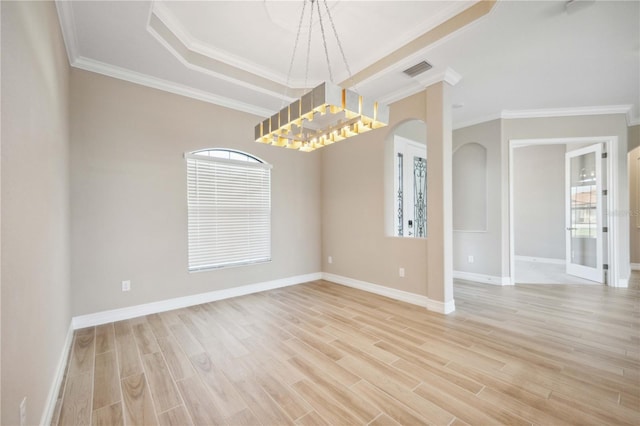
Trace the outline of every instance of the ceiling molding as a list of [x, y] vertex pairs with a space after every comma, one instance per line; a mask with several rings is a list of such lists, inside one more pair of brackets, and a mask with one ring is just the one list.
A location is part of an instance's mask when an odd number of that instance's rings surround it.
[[557, 117], [580, 116], [598, 115], [619, 114], [623, 114], [627, 115], [627, 121], [629, 121], [628, 115], [632, 109], [632, 105], [611, 105], [607, 106], [596, 106], [584, 107], [562, 108], [537, 109], [527, 110], [502, 110], [500, 116], [504, 119], [533, 118], [546, 118]]
[[427, 72], [422, 75], [428, 75], [427, 78], [415, 77], [413, 80], [419, 85], [412, 85], [409, 87], [398, 90], [386, 96], [380, 98], [378, 102], [385, 104], [390, 104], [422, 91], [429, 86], [439, 82], [444, 81], [453, 86], [457, 84], [463, 77], [451, 68], [447, 68], [443, 71], [433, 73], [433, 70]]
[[286, 93], [296, 94], [296, 90], [288, 88], [260, 75], [249, 72], [190, 49], [157, 15], [151, 12], [146, 29], [154, 38], [188, 69], [200, 72], [245, 88], [265, 94], [291, 103], [296, 97], [285, 96]]
[[434, 74], [427, 72], [415, 78], [425, 88], [432, 85], [442, 81], [454, 86], [462, 79], [462, 76], [451, 68], [447, 67], [444, 71]]
[[75, 18], [73, 13], [72, 2], [66, 1], [56, 0], [55, 3], [65, 46], [69, 62], [72, 65], [78, 56], [78, 48], [77, 33], [75, 25]]
[[[634, 120], [630, 119], [630, 114], [632, 109], [632, 105], [611, 105], [607, 106], [598, 106], [584, 107], [562, 108], [536, 109], [528, 110], [503, 110], [499, 113], [493, 114], [464, 122], [458, 124], [454, 126], [455, 130], [498, 119], [519, 119], [542, 118], [564, 117], [577, 116], [606, 115], [625, 114], [626, 121], [628, 126], [634, 125]], [[640, 125], [640, 120], [636, 119], [635, 122]]]
[[[151, 17], [155, 15], [162, 23], [184, 46], [188, 50], [252, 74], [259, 75], [280, 85], [285, 86], [287, 81], [286, 76], [276, 73], [265, 67], [244, 59], [225, 51], [204, 43], [192, 36], [184, 27], [170, 10], [163, 4], [158, 2], [154, 2], [151, 9], [149, 22], [147, 28], [153, 28]], [[290, 82], [290, 86], [297, 86], [299, 82], [295, 82], [295, 85]], [[157, 32], [153, 35], [157, 38], [159, 35]], [[207, 71], [207, 68], [200, 71]]]
[[420, 85], [416, 83], [417, 84], [412, 85], [409, 87], [398, 90], [378, 99], [378, 103], [386, 104], [388, 105], [417, 93], [424, 90], [424, 87]]
[[81, 57], [75, 60], [72, 66], [81, 69], [97, 73], [133, 83], [187, 97], [210, 103], [263, 117], [271, 115], [272, 111], [252, 105], [236, 101], [225, 97], [214, 95], [208, 92], [147, 75], [87, 58]]
[[[261, 76], [283, 86], [288, 85], [289, 89], [293, 90], [306, 88], [304, 79], [287, 79], [286, 75], [276, 72], [261, 65], [244, 59], [221, 49], [216, 48], [194, 37], [165, 5], [156, 1], [152, 5], [150, 15], [155, 15], [163, 24], [187, 49], [191, 51], [255, 75]], [[448, 8], [430, 17], [420, 29], [402, 39], [399, 39], [397, 45], [402, 46], [408, 45], [423, 37], [433, 29], [450, 20], [473, 6], [461, 1], [459, 2], [451, 2]], [[392, 55], [397, 50], [397, 46], [382, 54], [382, 58]], [[353, 77], [348, 75], [343, 83], [351, 82]], [[372, 76], [359, 82], [362, 83], [376, 76]], [[150, 19], [148, 27], [152, 27]], [[316, 85], [311, 83], [311, 87]], [[369, 67], [365, 66], [363, 70]], [[343, 88], [347, 86], [342, 84]]]
[[453, 125], [453, 130], [456, 130], [487, 122], [497, 120], [502, 118], [500, 113], [496, 113], [489, 115], [485, 116], [463, 122], [458, 123]]

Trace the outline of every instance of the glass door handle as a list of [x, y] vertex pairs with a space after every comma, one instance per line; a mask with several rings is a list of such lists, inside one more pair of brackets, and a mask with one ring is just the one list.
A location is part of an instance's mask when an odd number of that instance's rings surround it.
[[566, 230], [568, 231], [575, 230], [578, 228], [572, 227], [567, 227]]

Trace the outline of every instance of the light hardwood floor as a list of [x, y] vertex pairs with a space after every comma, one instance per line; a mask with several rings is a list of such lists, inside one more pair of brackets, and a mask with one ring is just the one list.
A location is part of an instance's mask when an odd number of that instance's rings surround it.
[[503, 287], [457, 282], [455, 286], [456, 313], [447, 316], [431, 313], [422, 308], [323, 281], [310, 283], [76, 331], [54, 424], [132, 425], [137, 424], [209, 425], [218, 424], [240, 425], [327, 424], [411, 425], [576, 424], [640, 425], [640, 280], [636, 272], [630, 289], [614, 289], [602, 286], [527, 286]]

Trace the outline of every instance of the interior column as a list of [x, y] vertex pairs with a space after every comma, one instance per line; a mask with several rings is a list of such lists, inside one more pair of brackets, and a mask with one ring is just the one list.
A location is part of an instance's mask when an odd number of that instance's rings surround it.
[[453, 312], [455, 308], [453, 293], [452, 262], [452, 128], [450, 92], [452, 87], [445, 80], [426, 87], [427, 156], [427, 297], [439, 306], [439, 312], [447, 314]]

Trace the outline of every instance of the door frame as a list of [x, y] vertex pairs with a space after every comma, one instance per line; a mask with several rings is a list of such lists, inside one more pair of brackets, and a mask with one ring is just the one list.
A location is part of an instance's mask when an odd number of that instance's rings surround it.
[[592, 144], [603, 143], [606, 148], [607, 156], [606, 162], [607, 186], [607, 192], [606, 203], [603, 207], [609, 212], [603, 225], [608, 227], [607, 237], [603, 240], [607, 244], [608, 260], [608, 268], [606, 280], [606, 285], [613, 287], [624, 287], [624, 281], [618, 279], [618, 261], [619, 257], [617, 243], [617, 235], [619, 227], [619, 217], [615, 214], [618, 194], [618, 164], [616, 160], [618, 156], [618, 136], [595, 136], [593, 137], [551, 138], [529, 139], [509, 139], [508, 166], [508, 183], [509, 199], [508, 203], [509, 239], [509, 275], [508, 280], [510, 285], [515, 285], [515, 247], [514, 224], [514, 205], [513, 188], [514, 176], [513, 163], [514, 149], [534, 145], [550, 145], [579, 143], [584, 144]]

